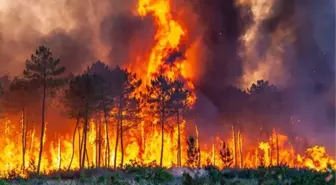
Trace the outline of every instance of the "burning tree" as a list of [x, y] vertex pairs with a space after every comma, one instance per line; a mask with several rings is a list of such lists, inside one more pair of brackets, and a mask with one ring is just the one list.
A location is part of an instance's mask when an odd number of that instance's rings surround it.
[[45, 110], [47, 93], [59, 86], [63, 83], [63, 79], [59, 77], [64, 73], [65, 69], [64, 67], [60, 65], [60, 60], [53, 58], [50, 49], [42, 45], [36, 51], [31, 57], [31, 59], [26, 61], [26, 67], [23, 73], [25, 78], [29, 80], [32, 83], [38, 88], [42, 88], [42, 106], [41, 117], [42, 115], [41, 126], [40, 149], [37, 170], [38, 175], [40, 172], [41, 161], [43, 149], [43, 145], [45, 129]]
[[181, 166], [182, 155], [181, 148], [181, 130], [180, 126], [181, 122], [181, 117], [190, 107], [190, 102], [188, 102], [189, 98], [190, 98], [191, 94], [188, 90], [184, 89], [184, 85], [183, 82], [179, 81], [175, 81], [173, 84], [173, 93], [171, 97], [170, 104], [170, 105], [172, 109], [172, 113], [176, 118], [178, 133], [178, 142], [177, 140], [178, 145], [177, 164], [179, 166]]
[[[87, 73], [92, 75], [96, 75], [100, 76], [103, 81], [102, 82], [99, 86], [99, 110], [102, 111], [104, 119], [105, 127], [106, 148], [105, 153], [106, 158], [105, 163], [106, 167], [110, 165], [110, 144], [108, 123], [111, 116], [111, 113], [114, 106], [114, 100], [116, 96], [116, 94], [113, 89], [114, 85], [114, 80], [115, 74], [114, 70], [111, 70], [107, 65], [100, 61], [98, 61], [94, 63], [87, 69]], [[99, 128], [98, 130], [98, 166], [100, 166], [101, 150], [101, 132]]]
[[73, 147], [74, 145], [74, 138], [76, 130], [79, 126], [80, 119], [84, 122], [83, 129], [82, 138], [79, 138], [80, 142], [79, 148], [79, 152], [80, 168], [83, 169], [84, 165], [86, 156], [87, 158], [87, 151], [86, 147], [88, 127], [89, 125], [89, 120], [97, 109], [99, 101], [99, 89], [98, 87], [101, 81], [96, 75], [83, 74], [75, 77], [76, 78], [72, 79], [67, 90], [65, 91], [64, 100], [64, 104], [68, 111], [69, 116], [77, 120], [75, 129], [73, 137]]
[[[250, 105], [252, 108], [253, 113], [257, 116], [261, 129], [259, 134], [263, 132], [266, 136], [266, 138], [272, 138], [273, 136], [272, 132], [272, 128], [269, 122], [275, 122], [280, 119], [279, 115], [282, 115], [282, 103], [280, 98], [280, 94], [276, 87], [277, 86], [272, 85], [267, 81], [262, 80], [258, 80], [256, 84], [254, 83], [248, 91], [250, 95]], [[277, 157], [276, 164], [279, 165], [279, 156], [278, 135], [276, 130], [275, 133], [275, 143], [273, 143], [273, 139], [271, 139], [270, 148], [270, 160], [271, 158], [270, 164], [272, 165], [272, 152], [276, 147], [276, 155]]]
[[[136, 93], [141, 84], [141, 80], [137, 79], [136, 75], [129, 72], [125, 69], [121, 69], [118, 65], [113, 71], [113, 84], [112, 91], [115, 96], [114, 106], [117, 110], [117, 114], [116, 117], [117, 119], [116, 136], [115, 154], [117, 153], [119, 137], [120, 138], [121, 152], [121, 161], [120, 165], [122, 168], [124, 161], [124, 132], [135, 126], [137, 122], [136, 120], [138, 116], [139, 106], [139, 100]], [[114, 156], [114, 168], [116, 168], [117, 155]]]
[[200, 149], [197, 146], [196, 141], [194, 137], [190, 136], [188, 140], [187, 141], [187, 165], [193, 168], [196, 168], [198, 165]]
[[154, 116], [155, 117], [159, 119], [159, 123], [161, 127], [161, 149], [160, 162], [160, 166], [162, 166], [163, 155], [164, 145], [164, 135], [165, 125], [168, 124], [168, 120], [171, 116], [171, 101], [173, 92], [174, 82], [167, 78], [167, 77], [161, 75], [151, 80], [151, 86], [147, 86], [147, 101], [150, 107], [150, 109]]
[[220, 151], [220, 156], [222, 161], [224, 165], [224, 168], [228, 168], [231, 167], [232, 163], [233, 165], [233, 159], [234, 161], [231, 150], [230, 149], [226, 144], [224, 141], [222, 147]]
[[5, 103], [6, 109], [7, 111], [16, 113], [20, 112], [21, 114], [21, 132], [22, 152], [22, 170], [24, 170], [25, 166], [25, 154], [26, 148], [27, 126], [27, 118], [31, 108], [38, 98], [38, 94], [37, 91], [28, 80], [15, 77], [14, 79], [9, 86], [9, 91], [5, 96]]

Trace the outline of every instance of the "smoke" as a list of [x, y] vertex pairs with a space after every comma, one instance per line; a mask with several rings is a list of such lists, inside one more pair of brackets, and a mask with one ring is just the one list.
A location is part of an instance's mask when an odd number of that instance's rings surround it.
[[[231, 100], [223, 92], [230, 85], [238, 86], [244, 90], [260, 79], [268, 80], [279, 88], [282, 93], [283, 103], [293, 120], [295, 120], [294, 126], [290, 126], [294, 135], [309, 138], [310, 144], [318, 144], [327, 143], [329, 148], [334, 148], [335, 120], [335, 19], [335, 2], [331, 0], [320, 2], [312, 0], [269, 0], [265, 1], [259, 0], [254, 1], [234, 0], [221, 1], [217, 0], [199, 0], [191, 2], [205, 30], [203, 38], [207, 55], [205, 63], [209, 64], [200, 85], [200, 91], [209, 98], [223, 115], [227, 114], [226, 105], [232, 105]], [[217, 120], [217, 124], [233, 124], [228, 117]], [[282, 127], [292, 123], [288, 120], [280, 125], [273, 125]], [[198, 112], [208, 111], [200, 106]]]
[[136, 1], [132, 0], [119, 1], [115, 0], [105, 0], [93, 1], [89, 0], [81, 1], [71, 0], [49, 1], [38, 0], [18, 1], [20, 0], [9, 1], [5, 0], [0, 2], [0, 56], [1, 74], [8, 73], [11, 75], [20, 75], [24, 67], [24, 63], [40, 44], [44, 44], [51, 48], [51, 50], [55, 56], [60, 57], [62, 64], [66, 67], [68, 72], [82, 72], [88, 65], [97, 60], [101, 60], [112, 65], [121, 64], [125, 64], [125, 61], [135, 61], [136, 56], [131, 54], [139, 52], [139, 56], [145, 52], [142, 52], [151, 46], [150, 40], [153, 40], [153, 20], [146, 18], [143, 20], [132, 12], [136, 7]]

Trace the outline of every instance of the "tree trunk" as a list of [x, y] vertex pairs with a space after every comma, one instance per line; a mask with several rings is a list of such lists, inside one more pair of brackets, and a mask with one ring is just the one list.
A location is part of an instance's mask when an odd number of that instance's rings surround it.
[[177, 163], [178, 167], [181, 167], [181, 145], [180, 130], [180, 119], [179, 110], [177, 110], [177, 117], [178, 133], [178, 148], [177, 161], [178, 159]]
[[[87, 148], [85, 148], [85, 154], [88, 166], [89, 168], [90, 166], [90, 162], [88, 154]], [[91, 162], [91, 164], [92, 164], [92, 163]]]
[[88, 119], [88, 113], [86, 113], [85, 122], [83, 132], [83, 142], [82, 140], [83, 144], [82, 148], [83, 152], [82, 159], [81, 169], [83, 169], [85, 165], [84, 166], [85, 162], [85, 158], [87, 154], [86, 155], [87, 151], [86, 145], [87, 141], [87, 135]]
[[164, 122], [162, 119], [161, 124], [161, 137], [162, 135], [161, 140], [161, 148], [160, 163], [160, 167], [162, 167], [163, 158], [164, 146]]
[[84, 163], [85, 165], [85, 159], [87, 150], [86, 149], [87, 134], [88, 124], [88, 102], [86, 102], [85, 112], [85, 116], [83, 132], [81, 147], [81, 152], [83, 153], [81, 157], [80, 170], [82, 171], [85, 166]]
[[68, 170], [70, 170], [74, 156], [75, 150], [75, 138], [77, 130], [79, 123], [79, 117], [77, 117], [75, 128], [73, 133], [72, 144], [72, 153], [69, 166], [68, 165]]
[[105, 155], [107, 159], [107, 167], [111, 166], [110, 165], [110, 145], [109, 141], [108, 126], [107, 113], [105, 110], [104, 112], [105, 128], [106, 139], [107, 147], [106, 151], [107, 155]]
[[82, 159], [81, 161], [82, 153], [82, 147], [83, 141], [80, 128], [79, 126], [78, 131], [78, 140], [79, 154], [79, 164], [81, 167], [81, 163]]
[[243, 168], [244, 167], [243, 154], [242, 137], [242, 135], [240, 133], [241, 133], [239, 129], [239, 141], [240, 154], [240, 158], [241, 168]]
[[99, 139], [99, 133], [98, 135], [99, 130], [99, 126], [98, 119], [95, 119], [95, 122], [94, 122], [96, 126], [95, 133], [96, 134], [95, 137], [96, 137], [95, 140], [95, 159], [93, 159], [95, 163], [95, 167], [97, 168], [98, 166], [99, 168], [98, 163], [99, 147], [99, 141], [98, 143]]
[[273, 139], [273, 135], [271, 132], [270, 141], [270, 150], [269, 148], [270, 156], [270, 166], [273, 166], [273, 158], [274, 146]]
[[44, 82], [43, 87], [43, 93], [42, 106], [42, 110], [41, 131], [40, 145], [39, 156], [37, 169], [37, 173], [39, 176], [40, 172], [41, 164], [43, 148], [44, 133], [45, 127], [45, 110], [46, 94], [46, 85], [45, 83], [47, 82]]
[[198, 142], [196, 142], [198, 153], [198, 168], [202, 167], [201, 166], [201, 152], [200, 145], [199, 134], [197, 125], [195, 126], [196, 136], [196, 141]]
[[123, 167], [124, 157], [124, 150], [123, 135], [123, 120], [121, 116], [120, 125], [120, 135], [121, 149], [121, 165], [120, 163], [121, 168]]
[[236, 135], [235, 128], [233, 125], [232, 129], [233, 133], [233, 141], [234, 155], [234, 159], [235, 167], [237, 167], [237, 156], [236, 141]]
[[101, 119], [99, 119], [98, 135], [98, 167], [100, 167], [101, 159]]
[[115, 143], [114, 158], [114, 169], [116, 169], [117, 165], [117, 153], [118, 149], [119, 137], [119, 120], [117, 121], [116, 130], [116, 139]]
[[22, 171], [26, 170], [25, 169], [25, 159], [26, 143], [26, 121], [25, 110], [23, 107], [22, 112]]
[[276, 134], [276, 153], [277, 151], [276, 156], [276, 161], [277, 159], [276, 163], [277, 161], [277, 166], [281, 165], [279, 163], [279, 147], [278, 136], [278, 132], [276, 131], [275, 130]]

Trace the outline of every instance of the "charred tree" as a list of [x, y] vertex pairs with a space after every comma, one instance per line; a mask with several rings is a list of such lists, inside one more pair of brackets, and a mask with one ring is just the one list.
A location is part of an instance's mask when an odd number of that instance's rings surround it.
[[41, 159], [42, 161], [43, 144], [45, 128], [45, 110], [47, 94], [54, 88], [58, 87], [62, 84], [64, 80], [59, 76], [64, 73], [65, 69], [64, 67], [60, 65], [60, 60], [53, 58], [49, 48], [42, 45], [36, 51], [31, 57], [31, 59], [26, 61], [25, 69], [23, 73], [25, 78], [34, 84], [38, 88], [42, 88], [42, 103], [41, 118], [42, 116], [41, 123], [41, 131], [40, 144], [38, 164], [37, 169], [37, 173], [40, 174]]

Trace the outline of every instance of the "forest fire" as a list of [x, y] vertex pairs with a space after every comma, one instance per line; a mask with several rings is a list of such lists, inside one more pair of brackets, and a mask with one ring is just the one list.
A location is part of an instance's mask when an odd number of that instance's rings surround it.
[[[241, 131], [240, 127], [234, 124], [236, 120], [232, 120], [231, 135], [208, 136], [213, 137], [211, 142], [203, 142], [199, 135], [203, 132], [191, 121], [185, 118], [185, 113], [191, 110], [197, 101], [196, 93], [197, 89], [192, 78], [195, 66], [190, 66], [191, 60], [185, 56], [187, 51], [183, 46], [189, 32], [177, 18], [172, 13], [170, 0], [138, 0], [136, 11], [139, 17], [151, 16], [154, 18], [155, 30], [154, 45], [147, 54], [148, 58], [141, 63], [147, 64], [145, 74], [138, 74], [134, 71], [128, 71], [132, 62], [113, 69], [99, 61], [95, 63], [103, 68], [108, 75], [95, 71], [94, 67], [90, 67], [81, 75], [69, 77], [67, 83], [57, 86], [61, 92], [61, 96], [51, 97], [64, 104], [66, 115], [71, 118], [72, 126], [67, 128], [65, 132], [54, 132], [49, 130], [48, 117], [44, 122], [45, 97], [56, 88], [58, 77], [65, 69], [57, 67], [60, 63], [52, 58], [50, 65], [43, 61], [45, 65], [54, 67], [48, 74], [44, 74], [56, 79], [52, 85], [48, 84], [49, 78], [42, 75], [44, 81], [39, 88], [31, 89], [24, 83], [36, 82], [36, 67], [32, 66], [41, 58], [35, 56], [51, 55], [48, 49], [41, 47], [31, 59], [27, 61], [24, 73], [25, 79], [18, 78], [14, 80], [4, 98], [6, 103], [22, 97], [16, 106], [16, 113], [20, 113], [20, 119], [8, 113], [6, 118], [0, 120], [0, 129], [3, 133], [0, 137], [0, 177], [7, 177], [14, 173], [24, 177], [31, 172], [40, 171], [46, 174], [60, 170], [79, 170], [84, 168], [95, 167], [122, 168], [128, 165], [138, 164], [143, 166], [182, 167], [186, 166], [197, 168], [213, 165], [219, 168], [256, 168], [262, 166], [279, 166], [284, 165], [295, 168], [306, 168], [324, 172], [329, 166], [336, 170], [336, 161], [327, 152], [325, 146], [309, 146], [300, 151], [297, 143], [288, 134], [277, 128], [272, 128], [266, 131], [266, 137], [251, 138], [248, 131]], [[252, 94], [251, 85], [258, 94], [261, 88], [268, 92], [274, 93], [274, 87], [263, 81], [256, 81], [265, 78], [270, 78], [270, 60], [275, 59], [281, 61], [278, 56], [284, 49], [275, 47], [281, 38], [272, 38], [271, 44], [275, 51], [262, 58], [253, 50], [257, 45], [257, 37], [260, 32], [260, 25], [270, 16], [273, 3], [249, 3], [239, 0], [236, 5], [249, 7], [252, 11], [253, 24], [241, 37], [243, 48], [243, 59], [247, 61], [244, 65], [240, 84], [235, 84], [247, 91], [247, 95]], [[27, 121], [29, 104], [33, 105], [40, 101], [31, 100], [29, 94], [34, 94], [43, 88], [42, 119], [42, 132], [39, 121]], [[262, 60], [266, 62], [252, 68], [248, 63], [249, 59], [254, 63]], [[187, 127], [192, 129], [197, 137], [190, 137]], [[251, 125], [261, 122], [255, 118], [250, 121]], [[10, 96], [12, 92], [20, 92], [14, 98]], [[40, 139], [43, 144], [43, 153], [41, 152]], [[111, 76], [118, 80], [109, 82]], [[283, 38], [291, 37], [284, 33]], [[259, 97], [252, 97], [253, 101]]]
[[[223, 150], [223, 141], [227, 143], [233, 154], [232, 167], [236, 166], [242, 168], [255, 168], [259, 166], [267, 166], [286, 165], [290, 167], [301, 168], [307, 168], [322, 171], [327, 169], [328, 165], [336, 169], [336, 162], [326, 152], [324, 146], [316, 146], [306, 149], [306, 152], [302, 154], [296, 152], [285, 135], [274, 131], [269, 141], [260, 141], [260, 143], [254, 146], [248, 146], [244, 145], [245, 137], [238, 132], [235, 138], [227, 138], [227, 140], [222, 140], [218, 136], [214, 141], [209, 148], [206, 144], [200, 146], [200, 151], [201, 157], [200, 162], [200, 166], [214, 165], [222, 168], [227, 165], [221, 159], [220, 151]], [[126, 136], [125, 147], [125, 164], [132, 164], [136, 163], [144, 165], [156, 165], [160, 155], [160, 132], [153, 128], [146, 128], [147, 132], [138, 132], [135, 130], [130, 131]], [[1, 138], [1, 143], [0, 147], [3, 152], [0, 158], [1, 176], [6, 176], [14, 172], [25, 176], [26, 171], [22, 172], [22, 151], [17, 147], [21, 145], [21, 134], [18, 129], [12, 126], [8, 119], [1, 129], [5, 131]], [[59, 170], [64, 170], [68, 169], [72, 157], [72, 141], [69, 135], [55, 137], [53, 141], [46, 141], [47, 145], [42, 162], [42, 172], [47, 173]], [[107, 162], [106, 145], [106, 137], [99, 143], [96, 122], [90, 122], [89, 140], [87, 160], [87, 167], [108, 166]], [[25, 170], [30, 171], [35, 171], [38, 154], [38, 138], [35, 134], [35, 130], [33, 129], [27, 132], [26, 142], [25, 163]], [[165, 147], [164, 161], [163, 166], [170, 167], [177, 165], [177, 129], [175, 126], [172, 132], [166, 132]], [[75, 154], [72, 162], [71, 169], [79, 169], [79, 161], [78, 148], [75, 148]], [[186, 142], [182, 142], [182, 163], [186, 166], [187, 156], [186, 151], [188, 147]], [[182, 140], [186, 140], [186, 135], [182, 127]], [[115, 154], [111, 152], [110, 157], [112, 162]], [[121, 153], [118, 151], [118, 155], [120, 160]], [[108, 138], [115, 138], [112, 134]], [[77, 137], [75, 142], [79, 142]]]

